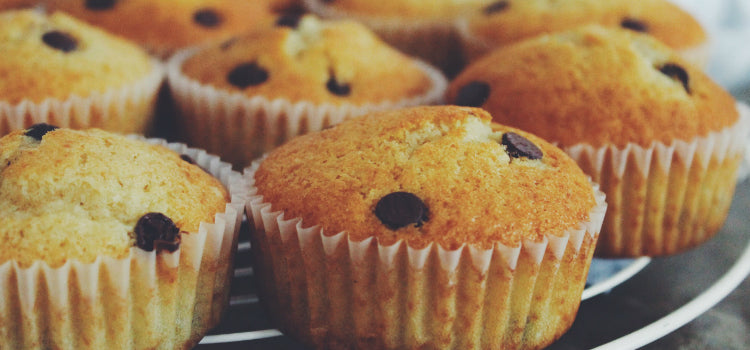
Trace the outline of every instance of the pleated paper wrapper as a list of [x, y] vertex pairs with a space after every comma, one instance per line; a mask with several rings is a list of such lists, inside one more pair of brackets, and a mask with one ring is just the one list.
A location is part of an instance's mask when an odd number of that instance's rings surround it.
[[687, 141], [677, 140], [668, 145], [656, 141], [649, 147], [630, 144], [621, 149], [613, 146], [596, 147], [586, 144], [578, 144], [564, 149], [595, 182], [600, 184], [602, 191], [607, 194], [608, 208], [598, 245], [596, 255], [603, 257], [625, 257], [670, 255], [682, 252], [707, 241], [722, 227], [730, 207], [738, 177], [738, 168], [743, 163], [749, 138], [750, 120], [750, 108], [746, 105], [738, 103], [740, 117], [735, 124], [723, 130]]
[[[208, 330], [217, 324], [228, 304], [230, 284], [233, 272], [233, 260], [247, 188], [240, 174], [231, 170], [231, 166], [201, 150], [189, 148], [181, 144], [168, 144], [169, 148], [189, 156], [223, 183], [231, 195], [231, 203], [227, 203], [225, 212], [217, 213], [213, 223], [202, 222], [197, 232], [182, 233], [180, 248], [173, 252], [149, 252], [133, 247], [126, 258], [118, 259], [101, 255], [91, 264], [69, 259], [63, 266], [53, 268], [40, 260], [25, 268], [12, 260], [0, 265], [0, 349], [188, 349], [194, 346]], [[163, 140], [149, 138], [149, 142], [167, 145]]]
[[164, 80], [164, 65], [154, 58], [151, 64], [153, 68], [147, 75], [130, 83], [99, 92], [93, 92], [87, 96], [72, 95], [66, 99], [48, 98], [39, 102], [27, 100], [12, 104], [0, 98], [0, 135], [5, 135], [12, 131], [25, 129], [35, 124], [44, 123], [60, 127], [77, 129], [98, 128], [124, 134], [136, 133], [143, 134], [150, 130], [153, 119], [158, 92]]
[[541, 242], [525, 241], [514, 248], [496, 243], [490, 250], [467, 244], [455, 250], [447, 250], [436, 244], [420, 249], [410, 247], [402, 241], [386, 246], [371, 238], [359, 242], [351, 240], [346, 232], [331, 235], [322, 232], [321, 227], [308, 225], [299, 218], [288, 218], [281, 212], [274, 212], [255, 188], [254, 173], [260, 161], [245, 169], [245, 177], [251, 190], [245, 209], [252, 226], [252, 249], [262, 298], [276, 326], [288, 335], [316, 348], [399, 349], [407, 348], [466, 349], [483, 349], [492, 348], [517, 349], [541, 347], [552, 342], [567, 330], [575, 318], [606, 206], [604, 195], [595, 188], [597, 203], [590, 213], [590, 220], [560, 236], [547, 234]]
[[395, 109], [411, 106], [437, 104], [441, 102], [448, 83], [440, 71], [423, 61], [414, 60], [418, 67], [423, 70], [433, 84], [423, 95], [409, 97], [396, 101], [386, 101], [361, 105], [345, 104], [340, 105], [328, 104], [316, 104], [306, 101], [293, 102], [282, 98], [270, 99], [263, 96], [255, 96], [249, 97], [240, 92], [231, 92], [203, 84], [184, 75], [181, 70], [182, 63], [195, 53], [198, 48], [192, 48], [178, 52], [172, 57], [167, 68], [168, 81], [176, 104], [179, 110], [178, 127], [187, 143], [219, 155], [240, 169], [250, 164], [253, 160], [295, 136], [310, 132], [319, 131], [329, 126], [337, 124], [349, 118], [376, 111]]

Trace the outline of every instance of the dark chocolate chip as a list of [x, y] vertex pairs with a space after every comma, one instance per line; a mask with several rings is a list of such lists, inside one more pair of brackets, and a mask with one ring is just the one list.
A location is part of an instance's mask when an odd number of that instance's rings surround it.
[[136, 246], [146, 251], [161, 250], [166, 250], [173, 253], [179, 247], [181, 240], [179, 229], [169, 217], [161, 213], [152, 212], [144, 215], [139, 219], [134, 229], [136, 241]]
[[249, 86], [257, 85], [261, 84], [267, 80], [269, 76], [267, 71], [253, 62], [245, 63], [239, 65], [229, 72], [227, 79], [230, 84], [240, 88], [245, 88]]
[[184, 154], [183, 154], [179, 156], [181, 157], [180, 158], [188, 163], [192, 164], [196, 164], [195, 160], [189, 156]]
[[455, 99], [454, 104], [461, 106], [474, 107], [479, 107], [485, 103], [490, 93], [490, 87], [488, 83], [477, 81], [473, 81], [460, 88]]
[[118, 1], [114, 0], [86, 0], [85, 3], [85, 7], [91, 10], [98, 11], [107, 10], [113, 8], [115, 4]]
[[350, 85], [345, 83], [339, 83], [335, 77], [331, 76], [327, 82], [326, 86], [329, 92], [339, 96], [348, 96], [351, 91]]
[[377, 204], [375, 210], [375, 214], [382, 223], [391, 230], [396, 230], [413, 224], [419, 228], [424, 222], [428, 220], [428, 209], [424, 202], [414, 194], [407, 192], [395, 192], [382, 197]]
[[74, 37], [67, 33], [60, 31], [54, 30], [45, 33], [42, 37], [42, 41], [47, 45], [54, 49], [62, 51], [67, 53], [76, 49], [78, 45], [77, 41]]
[[276, 23], [275, 21], [276, 26], [282, 26], [293, 28], [297, 28], [297, 27], [302, 16], [301, 14], [293, 13], [289, 13], [281, 15], [277, 18]]
[[43, 136], [52, 131], [57, 129], [59, 127], [43, 123], [38, 124], [33, 125], [25, 131], [25, 135], [33, 138], [40, 141], [42, 140]]
[[506, 10], [509, 6], [510, 5], [509, 1], [503, 0], [501, 1], [497, 1], [485, 7], [484, 6], [483, 13], [486, 15], [490, 15]]
[[506, 146], [507, 153], [512, 157], [515, 158], [525, 157], [529, 159], [541, 159], [543, 155], [542, 151], [533, 143], [524, 137], [518, 134], [511, 132], [509, 132], [502, 135], [502, 144]]
[[689, 75], [686, 70], [682, 67], [676, 64], [672, 63], [667, 63], [658, 68], [660, 72], [666, 75], [672, 79], [677, 80], [680, 82], [687, 93], [690, 94], [691, 92], [689, 85]]
[[621, 22], [621, 27], [627, 29], [628, 29], [639, 32], [648, 32], [649, 28], [648, 28], [647, 24], [640, 20], [632, 18], [624, 18]]
[[223, 20], [220, 14], [213, 9], [209, 8], [204, 8], [195, 12], [193, 16], [193, 20], [198, 24], [205, 27], [211, 28], [219, 26]]

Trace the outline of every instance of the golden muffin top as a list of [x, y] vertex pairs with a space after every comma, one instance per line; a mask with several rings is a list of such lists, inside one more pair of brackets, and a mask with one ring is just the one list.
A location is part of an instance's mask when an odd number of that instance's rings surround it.
[[215, 214], [223, 212], [229, 199], [227, 192], [220, 182], [186, 158], [164, 147], [96, 129], [78, 130], [57, 128], [44, 124], [38, 124], [26, 130], [19, 130], [0, 138], [0, 239], [3, 243], [0, 253], [0, 264], [13, 259], [25, 267], [40, 259], [54, 268], [73, 258], [86, 263], [93, 262], [98, 256], [125, 257], [133, 245], [145, 250], [164, 249], [172, 251], [178, 248], [180, 232], [197, 232], [200, 222], [213, 223]]
[[301, 17], [289, 16], [280, 18], [277, 25], [200, 51], [185, 60], [181, 68], [183, 74], [201, 83], [223, 90], [242, 93], [248, 96], [263, 96], [269, 99], [282, 98], [293, 102], [306, 101], [317, 104], [328, 103], [337, 105], [348, 103], [356, 105], [400, 100], [423, 95], [433, 88], [433, 81], [421, 62], [403, 54], [386, 44], [367, 28], [354, 21], [332, 21], [320, 20], [311, 14]]
[[424, 106], [371, 114], [349, 120], [321, 132], [298, 137], [271, 152], [260, 164], [254, 175], [256, 190], [274, 211], [283, 211], [286, 219], [300, 217], [305, 227], [320, 225], [324, 233], [331, 236], [345, 230], [355, 242], [373, 237], [386, 246], [403, 239], [410, 247], [421, 248], [434, 242], [447, 249], [455, 249], [464, 244], [474, 244], [488, 249], [497, 243], [516, 247], [525, 239], [540, 241], [546, 233], [560, 236], [587, 221], [595, 203], [594, 191], [588, 179], [573, 161], [559, 149], [537, 137], [513, 128], [491, 124], [491, 116], [481, 109], [451, 106]]
[[522, 129], [563, 146], [586, 143], [597, 147], [614, 144], [620, 148], [631, 142], [648, 148], [653, 141], [668, 144], [675, 140], [687, 140], [723, 129], [735, 123], [739, 117], [733, 97], [710, 79], [704, 72], [688, 63], [668, 47], [649, 36], [635, 32], [592, 25], [523, 41], [496, 50], [467, 67], [449, 86], [446, 99], [447, 103], [484, 108], [492, 114], [495, 121]]
[[687, 12], [666, 0], [606, 0], [568, 0], [564, 1], [546, 0], [499, 0], [482, 7], [477, 7], [465, 20], [467, 34], [493, 47], [502, 46], [529, 37], [566, 30], [586, 24], [598, 24], [603, 26], [624, 28], [640, 32], [648, 33], [674, 49], [689, 48], [706, 43], [707, 36], [700, 23]]
[[63, 13], [57, 12], [49, 15], [33, 10], [14, 10], [0, 13], [0, 78], [0, 100], [14, 104], [26, 99], [36, 103], [48, 98], [65, 99], [72, 95], [85, 97], [93, 93], [123, 86], [143, 78], [155, 69], [149, 55], [139, 46], [75, 19]]
[[158, 1], [148, 0], [48, 0], [46, 6], [51, 9], [65, 11], [76, 17], [130, 39], [146, 48], [151, 52], [161, 57], [166, 57], [178, 49], [199, 44], [222, 41], [234, 36], [271, 24], [274, 17], [268, 0], [162, 0]]

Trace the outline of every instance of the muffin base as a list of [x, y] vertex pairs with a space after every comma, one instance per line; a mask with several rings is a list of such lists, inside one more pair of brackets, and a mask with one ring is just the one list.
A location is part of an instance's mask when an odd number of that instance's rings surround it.
[[[15, 260], [0, 264], [0, 349], [188, 349], [197, 344], [206, 332], [218, 323], [228, 303], [232, 269], [246, 189], [241, 176], [216, 157], [180, 144], [169, 144], [170, 148], [182, 154], [187, 154], [216, 177], [229, 189], [232, 199], [223, 213], [217, 213], [214, 223], [201, 223], [198, 232], [183, 233], [180, 248], [173, 253], [152, 251], [148, 252], [132, 247], [128, 256], [122, 259], [100, 256], [91, 264], [69, 259], [63, 266], [53, 268], [40, 261], [28, 266], [20, 266]], [[150, 142], [165, 143], [159, 139]]]
[[244, 173], [252, 191], [245, 208], [251, 223], [251, 239], [256, 272], [262, 297], [276, 326], [285, 333], [314, 348], [337, 349], [488, 349], [538, 349], [550, 344], [567, 330], [575, 318], [606, 206], [603, 194], [597, 190], [597, 205], [590, 214], [591, 220], [562, 236], [546, 235], [541, 242], [526, 241], [514, 248], [498, 244], [488, 250], [467, 244], [455, 250], [446, 250], [434, 243], [423, 249], [412, 248], [402, 241], [386, 246], [371, 238], [358, 242], [352, 241], [346, 233], [324, 234], [318, 226], [307, 227], [300, 218], [286, 218], [283, 212], [271, 212], [271, 203], [265, 203], [253, 185], [257, 162]]
[[671, 255], [688, 250], [707, 241], [717, 233], [725, 221], [734, 193], [739, 165], [742, 161], [750, 125], [750, 108], [739, 103], [740, 118], [734, 126], [690, 141], [676, 141], [669, 145], [655, 143], [646, 148], [631, 144], [623, 149], [608, 146], [596, 148], [585, 144], [575, 145], [564, 149], [592, 179], [601, 185], [601, 189], [606, 193], [609, 205], [596, 251], [597, 257], [626, 257]]

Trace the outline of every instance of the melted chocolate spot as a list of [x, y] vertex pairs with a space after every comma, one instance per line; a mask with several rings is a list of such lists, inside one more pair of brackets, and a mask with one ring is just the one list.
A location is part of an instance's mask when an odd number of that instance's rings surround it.
[[289, 14], [284, 14], [277, 18], [276, 23], [275, 21], [276, 26], [288, 27], [293, 28], [297, 28], [298, 25], [301, 18], [301, 14], [293, 13], [287, 13]]
[[193, 20], [198, 24], [205, 27], [210, 28], [216, 27], [220, 25], [223, 20], [220, 14], [213, 9], [209, 8], [205, 8], [199, 10], [195, 12], [193, 16]]
[[485, 103], [490, 93], [490, 87], [488, 83], [477, 81], [473, 81], [460, 88], [455, 99], [454, 104], [461, 106], [474, 107], [479, 107]]
[[114, 7], [114, 6], [117, 1], [115, 0], [86, 0], [85, 3], [85, 7], [91, 10], [97, 11], [108, 10]]
[[647, 25], [642, 21], [637, 19], [631, 18], [626, 18], [621, 21], [621, 27], [635, 31], [640, 32], [648, 32], [649, 29]]
[[506, 149], [510, 157], [516, 158], [525, 157], [533, 160], [542, 158], [544, 153], [533, 143], [524, 137], [518, 134], [511, 132], [509, 132], [502, 135], [502, 144], [506, 146]]
[[686, 70], [682, 67], [676, 64], [668, 63], [658, 68], [660, 72], [666, 75], [672, 79], [680, 82], [687, 93], [690, 94], [691, 92], [689, 85], [689, 75]]
[[343, 83], [339, 83], [333, 76], [327, 81], [326, 86], [329, 92], [339, 96], [348, 96], [351, 91], [350, 85]]
[[165, 250], [172, 252], [178, 249], [181, 241], [180, 230], [169, 217], [161, 213], [152, 212], [144, 215], [138, 220], [134, 230], [136, 238], [136, 246], [146, 251], [161, 250]]
[[377, 204], [375, 210], [375, 214], [382, 223], [391, 230], [395, 230], [412, 224], [419, 228], [424, 222], [428, 221], [428, 209], [424, 202], [417, 196], [408, 192], [395, 192], [382, 197]]
[[60, 31], [54, 30], [45, 33], [42, 37], [42, 40], [44, 43], [52, 48], [65, 52], [70, 52], [76, 49], [78, 45], [77, 41], [74, 37], [67, 33]]
[[504, 1], [497, 1], [485, 7], [484, 6], [483, 13], [486, 15], [490, 15], [506, 10], [509, 6], [510, 5], [509, 1], [508, 1], [502, 0]]
[[39, 141], [41, 141], [44, 135], [54, 130], [58, 129], [59, 127], [43, 123], [39, 123], [41, 124], [36, 124], [31, 126], [30, 128], [26, 129], [25, 135], [33, 138]]
[[227, 74], [227, 79], [229, 83], [239, 88], [245, 88], [247, 87], [261, 84], [267, 80], [269, 76], [267, 71], [253, 62], [240, 64]]

